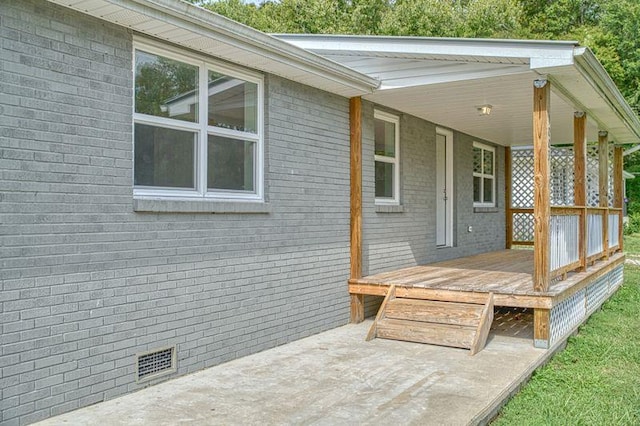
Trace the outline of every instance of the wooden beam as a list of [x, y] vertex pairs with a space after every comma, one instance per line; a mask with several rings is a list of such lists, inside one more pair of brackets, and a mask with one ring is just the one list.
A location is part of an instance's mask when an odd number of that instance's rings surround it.
[[[599, 207], [604, 208], [609, 208], [609, 157], [608, 132], [604, 131], [599, 131], [598, 136], [599, 173]], [[603, 247], [603, 258], [607, 259], [609, 255], [608, 226], [608, 212], [605, 212], [603, 219], [603, 233], [602, 237]]]
[[[623, 163], [623, 148], [617, 145], [614, 149], [614, 172], [613, 176], [614, 182], [614, 192], [613, 207], [621, 209], [623, 208], [624, 199]], [[623, 252], [623, 229], [622, 214], [620, 214], [618, 232], [619, 250]]]
[[513, 221], [511, 209], [512, 176], [512, 156], [510, 147], [505, 147], [505, 215], [506, 213], [505, 224], [506, 249], [512, 249], [512, 237], [513, 239], [512, 225]]
[[377, 331], [377, 326], [380, 320], [382, 320], [384, 317], [387, 305], [389, 301], [395, 299], [395, 286], [391, 285], [387, 292], [387, 294], [384, 299], [379, 309], [375, 319], [367, 335], [365, 340], [369, 341], [376, 337]]
[[550, 284], [550, 243], [549, 239], [550, 233], [549, 223], [550, 217], [550, 179], [549, 156], [550, 134], [550, 83], [546, 80], [534, 80], [533, 118], [534, 166], [534, 263], [533, 286], [535, 291], [547, 291]]
[[547, 349], [550, 347], [550, 310], [546, 309], [534, 309], [534, 346], [538, 348], [542, 348]]
[[576, 112], [574, 115], [574, 196], [574, 205], [583, 207], [586, 206], [586, 144], [586, 114], [583, 112]]
[[[580, 111], [574, 113], [574, 205], [582, 207], [586, 207], [587, 203], [586, 190], [586, 159], [587, 155], [586, 126], [586, 122], [587, 118], [586, 113]], [[579, 233], [578, 239], [579, 247], [580, 271], [584, 271], [586, 268], [587, 246], [586, 241], [586, 212], [582, 211], [580, 218]]]
[[[350, 278], [360, 278], [362, 275], [362, 101], [360, 97], [355, 97], [350, 99], [349, 105], [350, 109]], [[364, 295], [351, 295], [351, 322], [356, 323], [360, 322], [364, 320]]]
[[614, 161], [613, 184], [614, 188], [613, 207], [616, 208], [623, 208], [623, 148], [618, 146], [614, 147]]

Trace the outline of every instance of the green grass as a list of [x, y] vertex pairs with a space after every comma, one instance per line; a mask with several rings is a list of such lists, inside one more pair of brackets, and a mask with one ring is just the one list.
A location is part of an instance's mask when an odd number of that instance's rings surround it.
[[[640, 267], [626, 266], [625, 271], [625, 282], [613, 297], [581, 327], [578, 334], [570, 338], [566, 349], [555, 356], [547, 365], [536, 371], [530, 381], [503, 409], [493, 426], [508, 425], [640, 425]], [[640, 236], [625, 237], [625, 251], [640, 253]]]
[[640, 255], [640, 234], [636, 234], [632, 235], [624, 236], [624, 251], [629, 254], [636, 255]]

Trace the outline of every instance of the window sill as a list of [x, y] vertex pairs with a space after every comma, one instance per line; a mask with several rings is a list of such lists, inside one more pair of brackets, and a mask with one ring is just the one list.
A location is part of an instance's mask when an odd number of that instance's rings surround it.
[[220, 214], [267, 214], [271, 213], [271, 204], [263, 202], [252, 202], [230, 201], [212, 200], [206, 199], [194, 200], [176, 199], [178, 200], [162, 199], [143, 199], [139, 198], [133, 200], [133, 211], [138, 212], [171, 213], [197, 213]]
[[378, 213], [403, 213], [404, 211], [404, 206], [402, 205], [375, 205], [375, 211]]
[[500, 212], [500, 209], [496, 207], [474, 207], [474, 213], [496, 213]]

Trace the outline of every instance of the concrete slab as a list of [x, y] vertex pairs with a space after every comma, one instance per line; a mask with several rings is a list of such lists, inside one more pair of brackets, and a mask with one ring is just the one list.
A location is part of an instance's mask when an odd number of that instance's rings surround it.
[[311, 424], [315, 425], [382, 424], [458, 425], [483, 423], [508, 396], [550, 355], [551, 351], [533, 348], [530, 329], [496, 321], [486, 348], [472, 358], [466, 350], [379, 339], [368, 342], [363, 340], [372, 321], [356, 325], [349, 325], [151, 387], [135, 393], [46, 420], [39, 425], [155, 425], [196, 424]]

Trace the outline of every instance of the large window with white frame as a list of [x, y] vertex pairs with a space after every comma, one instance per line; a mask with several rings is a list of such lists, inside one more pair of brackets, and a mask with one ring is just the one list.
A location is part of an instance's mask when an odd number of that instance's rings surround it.
[[474, 141], [473, 146], [473, 193], [474, 207], [495, 207], [496, 203], [495, 186], [495, 148]]
[[399, 118], [394, 115], [379, 111], [374, 111], [374, 128], [375, 194], [375, 200], [376, 204], [399, 204]]
[[261, 76], [167, 48], [136, 41], [134, 53], [134, 195], [144, 197], [178, 197], [259, 200], [263, 200], [263, 142], [262, 117], [263, 81]]

